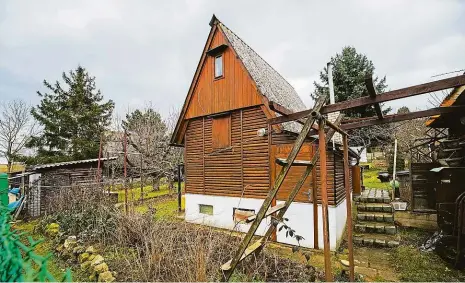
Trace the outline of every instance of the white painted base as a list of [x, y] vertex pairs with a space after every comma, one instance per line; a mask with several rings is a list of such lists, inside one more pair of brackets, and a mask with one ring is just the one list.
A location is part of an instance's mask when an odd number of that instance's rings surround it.
[[[233, 208], [254, 209], [257, 213], [263, 203], [263, 199], [256, 199], [206, 195], [192, 194], [185, 194], [185, 220], [188, 222], [207, 225], [231, 230], [234, 229], [238, 231], [247, 232], [250, 224], [238, 224], [236, 227], [233, 218]], [[309, 203], [303, 203], [293, 202], [287, 211], [285, 217], [289, 219], [287, 225], [297, 232], [295, 233], [305, 238], [300, 243], [301, 246], [313, 248], [313, 204]], [[335, 250], [339, 241], [343, 234], [346, 222], [346, 199], [337, 206], [330, 206], [328, 210], [330, 245], [331, 250]], [[318, 240], [320, 249], [323, 249], [322, 207], [318, 204], [319, 228], [319, 235]], [[297, 245], [297, 242], [295, 238], [286, 237], [285, 228], [277, 235], [278, 242]], [[213, 205], [213, 215], [207, 215], [199, 212], [199, 205]], [[263, 235], [271, 221], [269, 217], [263, 220], [256, 234]], [[278, 204], [283, 202], [278, 200]]]

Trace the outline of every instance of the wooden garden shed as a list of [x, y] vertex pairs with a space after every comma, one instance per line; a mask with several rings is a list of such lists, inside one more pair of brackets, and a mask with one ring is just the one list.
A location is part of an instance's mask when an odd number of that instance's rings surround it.
[[[301, 128], [301, 123], [293, 121], [278, 125], [269, 126], [268, 120], [279, 116], [308, 109], [290, 84], [246, 43], [214, 16], [210, 22], [211, 28], [196, 71], [171, 140], [172, 145], [185, 147], [185, 181], [186, 221], [206, 224], [229, 229], [247, 230], [248, 224], [237, 223], [241, 215], [256, 214], [281, 168], [282, 162], [288, 155]], [[339, 239], [342, 235], [346, 222], [343, 160], [339, 142], [335, 140], [327, 149], [327, 185], [328, 201], [330, 205], [329, 218], [331, 248], [335, 248]], [[321, 212], [317, 213], [321, 206], [313, 207], [313, 194], [317, 195], [318, 204], [322, 203], [319, 188], [319, 165], [305, 182], [287, 213], [290, 223], [305, 239], [301, 244], [308, 247], [314, 247], [313, 234], [313, 215], [318, 215], [321, 219]], [[280, 189], [277, 198], [277, 203], [286, 199], [290, 191], [304, 171], [305, 167], [293, 166]], [[298, 159], [303, 162], [311, 159], [315, 151], [317, 136], [309, 136], [299, 152]], [[295, 244], [288, 239], [278, 233], [277, 241]], [[265, 220], [258, 232], [260, 235], [266, 225]], [[350, 157], [356, 162], [356, 155], [353, 151]]]

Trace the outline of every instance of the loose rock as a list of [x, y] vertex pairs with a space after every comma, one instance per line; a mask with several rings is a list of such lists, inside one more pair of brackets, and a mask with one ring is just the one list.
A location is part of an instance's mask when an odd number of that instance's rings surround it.
[[104, 272], [109, 271], [108, 265], [104, 262], [103, 262], [95, 266], [94, 267], [94, 271], [99, 274]]
[[104, 263], [104, 258], [100, 255], [95, 255], [95, 256], [91, 261], [91, 266], [95, 266], [101, 264], [103, 261]]
[[110, 271], [105, 271], [107, 272], [100, 273], [98, 277], [98, 282], [111, 282], [115, 281], [115, 279]]

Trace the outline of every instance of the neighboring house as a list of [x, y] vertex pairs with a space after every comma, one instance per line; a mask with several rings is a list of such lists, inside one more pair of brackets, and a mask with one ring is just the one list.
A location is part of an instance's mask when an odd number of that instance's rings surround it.
[[[426, 125], [440, 133], [440, 137], [429, 141], [431, 161], [426, 160], [420, 163], [412, 163], [411, 169], [412, 179], [412, 211], [436, 214], [438, 215], [429, 219], [437, 220], [437, 224], [444, 238], [441, 245], [448, 245], [448, 248], [436, 247], [437, 251], [447, 251], [446, 255], [439, 253], [448, 261], [452, 260], [455, 267], [463, 268], [465, 259], [465, 135], [465, 114], [463, 109], [457, 109], [450, 113], [434, 116], [427, 120]], [[465, 106], [465, 85], [454, 88], [443, 100], [441, 107]]]
[[[172, 145], [185, 147], [185, 221], [206, 224], [217, 227], [247, 231], [249, 225], [234, 222], [243, 214], [257, 213], [262, 203], [281, 168], [275, 161], [279, 158], [286, 158], [302, 126], [295, 121], [274, 127], [271, 137], [263, 131], [268, 129], [267, 119], [279, 116], [268, 105], [273, 102], [293, 113], [307, 109], [295, 90], [288, 82], [241, 39], [214, 16], [210, 23], [211, 29], [174, 132], [171, 139]], [[330, 241], [331, 249], [335, 249], [345, 227], [346, 219], [346, 202], [343, 184], [344, 178], [342, 152], [328, 145], [328, 184]], [[290, 219], [288, 225], [305, 238], [300, 244], [307, 247], [314, 247], [313, 230], [313, 216], [312, 189], [319, 190], [318, 165], [307, 179], [285, 216]], [[292, 167], [277, 196], [278, 204], [287, 198], [289, 193], [304, 171], [304, 167]], [[311, 137], [302, 147], [297, 159], [310, 160], [316, 149], [315, 137]], [[278, 232], [277, 241], [296, 245], [295, 239], [287, 238], [284, 232]], [[323, 241], [321, 215], [321, 205], [318, 205], [319, 227], [319, 247], [323, 247]], [[265, 219], [257, 233], [262, 235], [271, 219]], [[322, 200], [318, 192], [318, 204]], [[351, 158], [356, 155], [351, 151]]]

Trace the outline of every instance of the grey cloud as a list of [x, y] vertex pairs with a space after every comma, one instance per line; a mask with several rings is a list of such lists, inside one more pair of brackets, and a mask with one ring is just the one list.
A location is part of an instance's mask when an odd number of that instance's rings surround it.
[[[82, 64], [97, 78], [97, 83], [106, 97], [115, 100], [118, 109], [136, 107], [149, 100], [165, 115], [171, 107], [180, 107], [187, 92], [209, 30], [208, 22], [213, 13], [253, 48], [292, 84], [308, 106], [312, 103], [308, 95], [313, 89], [313, 81], [329, 59], [345, 45], [353, 45], [361, 52], [366, 53], [375, 64], [379, 76], [386, 75], [389, 86], [393, 89], [431, 80], [433, 75], [465, 67], [465, 28], [459, 22], [465, 11], [465, 3], [457, 1], [350, 1], [186, 1], [1, 1], [0, 11], [0, 98], [12, 99], [18, 97], [39, 101], [34, 91], [42, 88], [42, 79], [57, 80], [61, 73]], [[406, 103], [414, 107], [425, 108], [427, 99], [391, 103], [395, 108]]]

